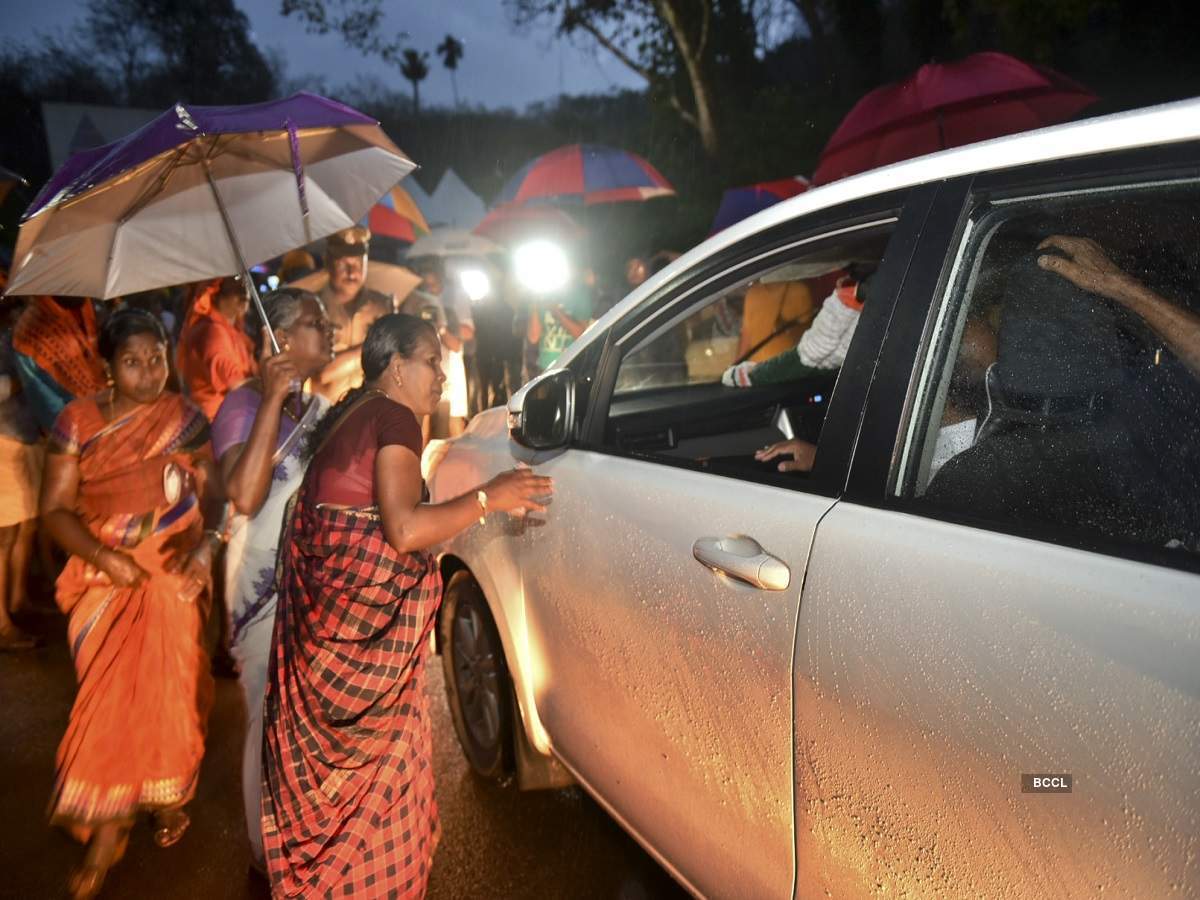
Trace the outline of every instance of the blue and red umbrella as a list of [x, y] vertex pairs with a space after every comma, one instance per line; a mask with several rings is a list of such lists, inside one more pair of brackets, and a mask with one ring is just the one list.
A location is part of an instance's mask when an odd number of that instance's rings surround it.
[[710, 229], [710, 236], [752, 215], [781, 201], [804, 192], [810, 188], [810, 182], [801, 175], [788, 178], [780, 179], [726, 190], [723, 194], [720, 205]]
[[597, 144], [574, 144], [555, 149], [528, 162], [510, 179], [496, 199], [495, 206], [542, 202], [558, 202], [568, 204], [587, 205], [644, 200], [676, 194], [674, 188], [648, 161], [630, 152]]
[[422, 213], [409, 193], [400, 186], [393, 188], [376, 204], [372, 207], [365, 222], [373, 235], [388, 237], [411, 244], [419, 237], [429, 233], [430, 229]]

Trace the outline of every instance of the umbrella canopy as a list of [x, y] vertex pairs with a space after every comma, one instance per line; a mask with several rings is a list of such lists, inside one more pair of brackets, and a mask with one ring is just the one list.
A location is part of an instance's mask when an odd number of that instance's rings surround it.
[[475, 234], [483, 236], [500, 244], [509, 246], [536, 238], [549, 238], [568, 243], [576, 241], [585, 234], [585, 230], [568, 214], [554, 207], [509, 205], [493, 209], [474, 230]]
[[845, 117], [825, 148], [813, 177], [813, 184], [822, 184], [873, 168], [949, 148], [1058, 123], [1070, 118], [1098, 99], [1085, 87], [1054, 71], [996, 52], [980, 52], [955, 63], [923, 65], [910, 79], [876, 89], [862, 98]]
[[414, 200], [404, 188], [397, 186], [388, 191], [379, 202], [371, 208], [366, 223], [373, 235], [393, 238], [408, 243], [414, 242], [420, 235], [427, 234], [430, 229], [423, 215]]
[[794, 177], [759, 183], [747, 186], [728, 189], [723, 193], [720, 205], [711, 227], [710, 236], [726, 228], [735, 223], [779, 202], [808, 190], [810, 182], [802, 176]]
[[496, 206], [534, 202], [558, 202], [590, 205], [626, 201], [637, 201], [676, 194], [673, 187], [649, 162], [633, 153], [596, 144], [575, 144], [558, 148], [528, 162], [507, 183], [496, 200]]
[[380, 196], [411, 171], [415, 164], [389, 140], [374, 119], [336, 102], [302, 92], [284, 100], [235, 107], [175, 107], [120, 141], [72, 156], [43, 189], [27, 211], [16, 248], [9, 293], [110, 297], [231, 274], [359, 222]]
[[[372, 260], [368, 263], [364, 287], [392, 296], [397, 306], [402, 303], [421, 281], [420, 277], [411, 270], [402, 266]], [[292, 282], [288, 285], [318, 293], [328, 284], [329, 274], [327, 270], [319, 270]]]
[[424, 256], [484, 256], [503, 252], [503, 248], [486, 238], [459, 229], [435, 229], [427, 235], [420, 238], [408, 249], [407, 257], [412, 258]]

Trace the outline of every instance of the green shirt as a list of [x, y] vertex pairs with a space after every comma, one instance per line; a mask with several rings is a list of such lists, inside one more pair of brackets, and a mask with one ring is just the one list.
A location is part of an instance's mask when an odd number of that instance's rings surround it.
[[547, 306], [539, 311], [542, 319], [542, 333], [538, 345], [538, 365], [543, 371], [551, 366], [574, 339], [568, 330], [560, 323], [552, 310], [554, 306], [561, 306], [564, 313], [570, 318], [585, 325], [592, 317], [592, 303], [587, 289], [580, 284], [565, 289], [559, 296], [547, 298]]

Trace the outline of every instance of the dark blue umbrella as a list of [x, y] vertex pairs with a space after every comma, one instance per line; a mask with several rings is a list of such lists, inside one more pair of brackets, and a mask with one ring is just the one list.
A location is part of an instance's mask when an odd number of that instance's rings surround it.
[[786, 199], [808, 190], [810, 184], [802, 175], [794, 177], [759, 183], [743, 187], [732, 188], [725, 191], [710, 230], [710, 236], [743, 219]]

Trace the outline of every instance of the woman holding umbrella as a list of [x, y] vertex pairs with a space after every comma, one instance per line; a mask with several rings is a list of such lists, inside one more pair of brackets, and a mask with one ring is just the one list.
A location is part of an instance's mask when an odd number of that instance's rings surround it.
[[526, 469], [509, 471], [454, 500], [434, 505], [422, 502], [420, 416], [433, 413], [445, 383], [438, 332], [425, 319], [389, 313], [370, 327], [361, 350], [365, 384], [349, 392], [313, 432], [314, 453], [281, 544], [273, 655], [264, 709], [262, 838], [275, 897], [346, 896], [365, 897], [423, 897], [440, 829], [433, 794], [431, 726], [424, 691], [424, 656], [442, 591], [439, 567], [430, 549], [497, 511], [544, 509], [534, 498], [551, 493], [551, 481]]
[[242, 771], [244, 807], [254, 863], [260, 868], [264, 865], [261, 835], [261, 773], [262, 711], [276, 607], [275, 568], [286, 505], [302, 481], [306, 462], [302, 451], [308, 434], [330, 405], [319, 395], [303, 394], [297, 406], [293, 387], [317, 375], [333, 356], [333, 329], [317, 296], [300, 288], [282, 288], [263, 298], [268, 323], [281, 344], [281, 353], [272, 356], [265, 329], [261, 375], [228, 393], [212, 425], [213, 442], [229, 498], [235, 509], [225, 563], [225, 591], [231, 619], [231, 649], [239, 664], [239, 676], [248, 712]]
[[146, 312], [127, 308], [112, 315], [101, 329], [99, 347], [111, 385], [97, 395], [73, 401], [61, 412], [51, 435], [40, 505], [42, 521], [50, 534], [71, 556], [57, 582], [56, 600], [68, 617], [68, 634], [80, 687], [58, 752], [56, 783], [50, 806], [51, 821], [89, 845], [85, 861], [70, 880], [73, 897], [92, 897], [99, 891], [108, 869], [122, 856], [130, 827], [139, 811], [151, 811], [156, 819], [155, 841], [162, 847], [177, 842], [190, 822], [182, 809], [194, 791], [204, 747], [203, 728], [212, 688], [201, 640], [204, 601], [218, 531], [203, 529], [202, 504], [214, 522], [222, 509], [203, 413], [179, 395], [166, 391], [168, 341], [161, 322]]

